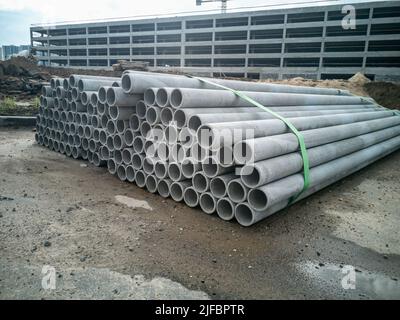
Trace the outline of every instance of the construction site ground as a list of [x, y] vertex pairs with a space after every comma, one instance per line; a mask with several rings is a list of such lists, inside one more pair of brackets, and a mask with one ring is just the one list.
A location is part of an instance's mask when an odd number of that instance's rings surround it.
[[[1, 128], [0, 136], [0, 298], [67, 299], [144, 299], [148, 298], [193, 299], [313, 299], [347, 299], [400, 298], [400, 246], [398, 228], [400, 224], [400, 173], [399, 168], [400, 150], [387, 157], [250, 228], [244, 228], [235, 223], [224, 222], [215, 215], [210, 216], [197, 209], [149, 193], [130, 183], [121, 182], [104, 168], [97, 168], [84, 161], [72, 159], [35, 144], [33, 129]], [[45, 286], [49, 269], [56, 272], [54, 286]], [[355, 289], [349, 284], [348, 280], [355, 280]]]

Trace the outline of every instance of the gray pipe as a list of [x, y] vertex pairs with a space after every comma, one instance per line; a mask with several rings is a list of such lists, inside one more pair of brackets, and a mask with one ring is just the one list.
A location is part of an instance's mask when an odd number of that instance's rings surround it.
[[134, 153], [134, 152], [133, 148], [124, 148], [122, 152], [122, 159], [124, 164], [128, 165], [132, 163], [132, 157]]
[[215, 156], [210, 156], [205, 158], [205, 159], [202, 163], [202, 169], [206, 175], [207, 177], [211, 178], [228, 173], [233, 172], [235, 168], [233, 167], [222, 167], [219, 163], [218, 158], [217, 160]]
[[98, 101], [103, 104], [106, 104], [107, 102], [107, 90], [111, 87], [109, 86], [103, 86], [98, 89]]
[[132, 155], [132, 164], [135, 170], [141, 170], [143, 168], [143, 164], [144, 162], [145, 156], [144, 154], [136, 153]]
[[218, 198], [222, 198], [226, 196], [227, 195], [228, 185], [229, 182], [238, 178], [237, 174], [232, 173], [228, 173], [228, 174], [218, 176], [211, 179], [210, 184], [210, 191], [214, 197]]
[[78, 85], [77, 87], [79, 92], [88, 91], [98, 91], [101, 87], [106, 86], [110, 86], [110, 88], [115, 80], [97, 79], [81, 79], [78, 81]]
[[132, 114], [129, 120], [129, 127], [135, 132], [139, 132], [142, 121], [136, 114]]
[[157, 107], [152, 106], [147, 108], [146, 114], [145, 118], [148, 123], [153, 126], [161, 122], [161, 109]]
[[136, 170], [135, 180], [138, 187], [143, 188], [146, 186], [146, 176], [147, 176], [142, 170], [138, 170], [137, 172]]
[[[276, 119], [276, 117], [271, 114], [267, 112], [257, 112], [253, 113], [216, 113], [204, 114], [192, 115], [187, 122], [188, 127], [196, 132], [200, 126], [204, 124], [212, 123], [225, 122], [235, 122], [240, 121], [255, 120]], [[306, 117], [335, 114], [359, 113], [375, 111], [382, 110], [382, 108], [364, 108], [362, 109], [322, 110], [312, 111], [300, 111], [278, 112], [278, 114], [285, 118]]]
[[[219, 90], [219, 88], [213, 85], [209, 85], [201, 81], [183, 76], [174, 76], [162, 74], [156, 75], [130, 72], [123, 75], [121, 80], [122, 82], [122, 87], [126, 93], [144, 93], [147, 88], [156, 87], [194, 88]], [[211, 78], [210, 81], [229, 87], [235, 90], [248, 91], [270, 92], [293, 93], [317, 94], [338, 95], [349, 95], [348, 91], [342, 90], [322, 88], [318, 88], [294, 86], [253, 82], [247, 82], [232, 80], [224, 80]]]
[[130, 118], [135, 111], [136, 109], [136, 107], [124, 107], [114, 106], [110, 106], [109, 110], [109, 114], [112, 120], [130, 120]]
[[171, 106], [170, 100], [170, 96], [172, 92], [175, 89], [171, 88], [159, 88], [159, 89], [156, 94], [156, 105], [162, 108], [169, 107]]
[[[297, 137], [291, 133], [286, 134], [247, 140], [242, 141], [236, 144], [234, 148], [234, 155], [235, 163], [242, 164], [249, 162], [257, 162], [262, 160], [297, 151], [299, 147]], [[309, 148], [345, 139], [395, 126], [400, 124], [400, 117], [394, 115], [393, 117], [335, 126], [305, 131], [302, 132], [306, 147]]]
[[148, 106], [152, 106], [156, 105], [156, 93], [157, 95], [158, 88], [149, 88], [145, 90], [144, 95], [144, 101]]
[[[400, 146], [400, 136], [388, 140], [345, 156], [317, 166], [310, 169], [310, 187], [315, 186], [335, 177], [338, 173], [353, 172], [354, 168], [364, 163], [368, 163], [371, 159], [375, 159], [383, 154], [397, 150]], [[304, 179], [302, 174], [295, 174], [279, 180], [257, 188], [250, 191], [248, 196], [249, 204], [256, 210], [265, 210], [297, 194], [302, 190], [304, 183]]]
[[145, 182], [147, 190], [151, 193], [157, 193], [158, 181], [156, 177], [152, 175], [148, 175], [146, 178], [146, 182]]
[[136, 113], [139, 118], [139, 119], [144, 120], [146, 117], [147, 110], [147, 106], [144, 101], [141, 101], [141, 100], [136, 103]]
[[136, 152], [140, 154], [144, 152], [144, 148], [145, 140], [142, 136], [136, 136], [134, 139], [133, 144], [133, 148], [135, 151]]
[[192, 208], [197, 207], [199, 203], [199, 195], [197, 191], [192, 187], [188, 187], [184, 192], [184, 201], [186, 205]]
[[[201, 126], [198, 131], [198, 141], [201, 146], [205, 147], [218, 148], [225, 144], [233, 144], [246, 138], [249, 129], [254, 138], [276, 135], [291, 131], [282, 120], [274, 119], [264, 120], [241, 121], [226, 123], [213, 123]], [[299, 131], [309, 130], [318, 128], [370, 120], [375, 119], [389, 117], [393, 115], [393, 111], [381, 111], [377, 112], [371, 112], [336, 115], [316, 116], [311, 118], [307, 117], [292, 118], [290, 121]]]
[[83, 91], [81, 95], [81, 99], [82, 103], [86, 105], [91, 102], [92, 95], [95, 94], [97, 95], [97, 91]]
[[187, 180], [187, 179], [182, 173], [181, 164], [175, 162], [169, 163], [168, 170], [168, 177], [174, 181], [180, 181]]
[[115, 162], [114, 159], [110, 158], [107, 162], [108, 171], [113, 175], [116, 174], [117, 170], [117, 167]]
[[150, 175], [154, 174], [155, 170], [155, 163], [156, 163], [158, 159], [156, 158], [150, 157], [146, 157], [143, 162], [143, 170], [146, 174]]
[[217, 201], [217, 208], [216, 208], [218, 216], [222, 219], [226, 221], [230, 221], [234, 219], [235, 215], [235, 208], [236, 204], [232, 202], [229, 198], [222, 198]]
[[210, 178], [207, 177], [204, 173], [200, 171], [195, 173], [192, 179], [192, 183], [197, 192], [202, 193], [206, 192], [209, 190], [210, 186]]
[[228, 183], [227, 193], [230, 200], [235, 203], [239, 203], [244, 202], [246, 201], [249, 190], [249, 188], [244, 185], [240, 178], [232, 180]]
[[195, 159], [189, 158], [185, 158], [181, 163], [180, 168], [184, 177], [188, 179], [192, 179], [196, 172], [200, 171], [202, 168], [201, 164], [196, 161]]
[[154, 167], [156, 177], [160, 179], [164, 179], [167, 177], [168, 173], [168, 163], [160, 159], [156, 161]]
[[127, 165], [126, 168], [126, 172], [127, 180], [132, 183], [135, 181], [135, 175], [136, 173], [132, 165]]
[[[309, 164], [310, 168], [344, 156], [394, 137], [400, 134], [400, 125], [382, 130], [348, 139], [308, 149], [307, 152], [309, 160]], [[250, 188], [254, 188], [294, 174], [302, 170], [303, 166], [303, 161], [300, 153], [289, 154], [265, 160], [244, 166], [242, 170], [241, 178], [244, 184]]]
[[212, 214], [216, 211], [216, 206], [217, 202], [215, 197], [210, 193], [207, 192], [200, 195], [200, 199], [199, 201], [201, 209], [207, 214], [211, 215]]
[[123, 138], [126, 145], [129, 146], [133, 146], [133, 142], [136, 136], [136, 135], [132, 129], [127, 129], [124, 133], [124, 134]]
[[72, 87], [77, 87], [78, 85], [79, 80], [84, 79], [93, 79], [95, 80], [100, 79], [114, 81], [118, 81], [121, 79], [119, 78], [113, 77], [99, 76], [81, 75], [73, 74], [69, 76], [69, 86]]
[[157, 189], [159, 194], [164, 198], [168, 198], [170, 195], [170, 187], [173, 182], [169, 179], [163, 179], [159, 181]]
[[166, 126], [170, 125], [170, 124], [173, 120], [174, 114], [173, 109], [168, 107], [166, 107], [161, 109], [160, 118], [162, 124]]
[[[170, 95], [170, 103], [173, 108], [178, 109], [182, 107], [187, 108], [222, 107], [255, 107], [253, 104], [237, 96], [232, 92], [228, 91], [195, 89], [185, 88], [175, 88]], [[361, 97], [353, 96], [326, 95], [310, 94], [302, 94], [278, 92], [260, 92], [244, 91], [243, 94], [263, 105], [274, 106], [289, 106], [312, 105], [335, 105], [358, 104], [368, 104], [371, 102]], [[161, 88], [157, 93], [157, 95], [161, 92]]]

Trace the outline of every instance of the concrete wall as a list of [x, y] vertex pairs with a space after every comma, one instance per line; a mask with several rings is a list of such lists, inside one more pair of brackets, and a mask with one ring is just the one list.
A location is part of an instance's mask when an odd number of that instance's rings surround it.
[[342, 25], [342, 5], [321, 6], [263, 11], [148, 19], [48, 26], [36, 26], [31, 28], [31, 43], [37, 51], [37, 56], [42, 64], [49, 65], [95, 68], [108, 68], [119, 59], [149, 61], [151, 67], [161, 68], [168, 66], [191, 72], [232, 76], [246, 76], [252, 78], [284, 78], [300, 76], [314, 79], [345, 78], [359, 72], [381, 79], [400, 80], [400, 1], [356, 3], [356, 29], [343, 30]]

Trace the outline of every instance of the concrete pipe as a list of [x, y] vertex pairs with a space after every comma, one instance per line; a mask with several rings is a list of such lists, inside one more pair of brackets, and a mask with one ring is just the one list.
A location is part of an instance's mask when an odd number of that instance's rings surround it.
[[106, 130], [100, 130], [99, 135], [99, 140], [102, 145], [106, 145], [108, 136], [107, 137], [107, 133]]
[[173, 182], [170, 186], [170, 194], [173, 200], [177, 201], [175, 202], [180, 202], [182, 201], [184, 197], [184, 193], [187, 188], [191, 187], [191, 181], [187, 180], [178, 182], [177, 181]]
[[97, 78], [95, 79], [81, 79], [78, 81], [78, 85], [77, 87], [79, 91], [79, 92], [88, 91], [97, 91], [102, 87], [107, 86], [111, 87], [113, 83], [116, 80], [101, 79]]
[[138, 101], [136, 104], [136, 115], [140, 118], [138, 119], [144, 120], [146, 117], [147, 110], [147, 106], [144, 101]]
[[88, 160], [88, 151], [82, 149], [81, 152], [82, 159], [87, 160]]
[[200, 197], [199, 201], [201, 209], [207, 214], [211, 215], [212, 214], [216, 211], [217, 200], [216, 199], [212, 194], [207, 192], [200, 195]]
[[110, 106], [109, 110], [109, 114], [112, 120], [130, 120], [131, 115], [135, 112], [136, 108], [137, 107], [124, 107]]
[[147, 176], [143, 171], [139, 170], [137, 172], [136, 170], [135, 179], [136, 185], [141, 188], [144, 188], [146, 185], [146, 176]]
[[174, 113], [172, 108], [165, 107], [167, 108], [162, 108], [161, 111], [160, 115], [161, 123], [166, 126], [170, 125], [173, 120]]
[[129, 120], [129, 127], [135, 132], [139, 132], [142, 121], [136, 114], [132, 114]]
[[144, 146], [144, 150], [147, 157], [156, 157], [157, 155], [157, 144], [151, 140], [146, 140]]
[[129, 107], [133, 107], [136, 106], [137, 102], [143, 99], [143, 95], [138, 94], [130, 95], [132, 94], [127, 94], [121, 89], [123, 88], [115, 87], [111, 87], [107, 89], [106, 96], [107, 102], [109, 106]]
[[144, 149], [145, 139], [141, 136], [137, 136], [134, 138], [133, 145], [133, 149], [134, 149], [136, 153], [144, 153]]
[[[65, 147], [65, 154], [69, 157], [73, 156], [72, 155], [72, 149], [70, 145], [68, 143]], [[52, 148], [52, 141], [50, 138], [48, 141], [48, 146], [51, 150]]]
[[100, 155], [102, 159], [107, 160], [108, 160], [114, 157], [114, 153], [109, 150], [106, 146], [102, 146], [100, 150]]
[[222, 198], [217, 201], [217, 205], [216, 210], [218, 215], [222, 220], [229, 221], [233, 220], [235, 216], [235, 206], [237, 205], [228, 198]]
[[50, 81], [50, 85], [53, 90], [55, 90], [57, 87], [58, 86], [60, 85], [60, 81], [63, 81], [63, 79], [59, 78], [51, 78]]
[[79, 80], [84, 79], [92, 79], [96, 80], [98, 79], [114, 81], [118, 81], [121, 79], [119, 78], [113, 77], [99, 76], [81, 75], [73, 74], [72, 76], [71, 74], [68, 80], [69, 80], [69, 86], [72, 87], [77, 87], [78, 85]]
[[205, 159], [202, 163], [202, 169], [208, 178], [213, 178], [217, 176], [232, 172], [235, 170], [235, 167], [223, 167], [219, 164], [218, 159], [214, 156], [210, 156], [205, 158]]
[[115, 149], [117, 150], [121, 150], [126, 147], [126, 145], [123, 138], [123, 135], [119, 134], [117, 134], [113, 136], [113, 144]]
[[73, 101], [81, 101], [81, 94], [78, 90], [77, 88], [73, 88], [71, 91], [71, 93]]
[[[121, 81], [122, 87], [126, 93], [144, 93], [147, 88], [156, 87], [196, 88], [205, 89], [213, 89], [218, 90], [219, 88], [213, 85], [207, 84], [199, 80], [182, 76], [174, 76], [162, 74], [147, 74], [130, 72], [123, 75]], [[349, 92], [345, 90], [323, 88], [305, 87], [274, 84], [255, 82], [248, 82], [233, 80], [226, 80], [210, 78], [210, 81], [229, 87], [235, 90], [246, 91], [272, 92], [291, 93], [317, 94], [338, 95], [349, 95]]]
[[98, 114], [102, 116], [102, 115], [107, 114], [105, 115], [109, 115], [108, 110], [106, 107], [108, 105], [98, 102], [97, 101], [96, 107], [97, 105], [97, 110]]
[[157, 190], [160, 195], [164, 198], [168, 198], [170, 195], [170, 187], [173, 182], [169, 179], [161, 179], [160, 181], [159, 179]]
[[115, 120], [116, 129], [119, 134], [124, 134], [127, 129], [129, 129], [129, 120]]
[[88, 114], [94, 116], [92, 115], [97, 115], [97, 110], [95, 106], [90, 103], [88, 103], [87, 106], [87, 112]]
[[184, 201], [186, 205], [192, 208], [194, 208], [198, 206], [199, 202], [199, 193], [192, 187], [188, 187], [184, 192]]
[[122, 160], [124, 164], [128, 165], [132, 163], [132, 157], [134, 153], [134, 152], [133, 148], [124, 148], [122, 152]]
[[54, 98], [46, 97], [44, 99], [44, 108], [54, 108], [54, 103], [55, 99]]
[[[169, 101], [172, 108], [178, 109], [182, 107], [189, 108], [220, 107], [255, 107], [253, 104], [235, 95], [234, 93], [227, 90], [207, 90], [184, 88], [178, 88], [171, 91]], [[370, 101], [361, 97], [353, 96], [326, 95], [310, 94], [303, 94], [276, 92], [260, 92], [244, 91], [243, 94], [263, 105], [274, 106], [291, 106], [314, 105], [331, 105], [370, 104]], [[157, 95], [163, 90], [161, 88]]]
[[145, 182], [147, 190], [151, 193], [157, 193], [158, 181], [156, 177], [152, 175], [148, 175]]
[[126, 145], [131, 147], [132, 145], [133, 147], [133, 142], [136, 136], [135, 132], [131, 129], [127, 129], [124, 133], [124, 134], [123, 138]]
[[117, 132], [117, 130], [115, 122], [112, 120], [110, 120], [107, 122], [106, 129], [109, 135], [115, 135]]
[[117, 174], [118, 178], [122, 181], [126, 181], [127, 179], [126, 170], [126, 166], [122, 164], [120, 164], [119, 166], [118, 164], [117, 170]]
[[135, 176], [136, 172], [133, 167], [132, 165], [127, 165], [126, 167], [126, 171], [127, 181], [131, 182], [132, 184], [135, 180]]
[[155, 106], [156, 104], [156, 97], [157, 91], [160, 89], [156, 88], [149, 88], [145, 90], [144, 95], [144, 101], [146, 105], [151, 106]]
[[154, 167], [154, 172], [157, 178], [162, 179], [163, 179], [167, 178], [168, 174], [168, 163], [160, 159], [156, 161]]
[[[231, 122], [253, 120], [258, 120], [275, 119], [276, 117], [269, 113], [264, 111], [265, 112], [242, 113], [220, 113], [198, 114], [191, 115], [187, 123], [188, 127], [196, 132], [202, 124], [212, 123], [227, 122]], [[282, 116], [286, 118], [304, 117], [308, 116], [310, 117], [314, 116], [335, 114], [358, 113], [376, 111], [380, 109], [364, 108], [360, 109], [356, 109], [350, 109], [328, 110], [304, 111], [292, 111], [284, 112], [278, 111], [277, 113]], [[180, 112], [184, 114], [186, 112]]]
[[[83, 125], [79, 125], [77, 128], [77, 133], [80, 138], [81, 138], [85, 137], [84, 128], [84, 126]], [[65, 125], [64, 128], [65, 130]]]
[[93, 163], [93, 153], [89, 151], [87, 151], [88, 155], [88, 160], [92, 165]]
[[[314, 167], [357, 151], [400, 135], [400, 126], [396, 126], [367, 134], [312, 148], [307, 149], [310, 168]], [[241, 178], [244, 184], [250, 188], [254, 188], [294, 174], [302, 170], [303, 166], [303, 161], [300, 153], [290, 153], [292, 154], [283, 155], [244, 166], [242, 170]]]
[[[299, 147], [297, 137], [291, 133], [286, 134], [247, 140], [237, 143], [234, 148], [234, 155], [235, 163], [242, 164], [249, 162], [257, 162], [262, 160], [297, 151]], [[305, 131], [302, 132], [306, 147], [309, 148], [349, 138], [395, 126], [400, 124], [400, 117], [395, 116], [386, 118], [329, 127]]]
[[110, 158], [107, 162], [107, 167], [109, 172], [113, 175], [117, 173], [117, 166], [114, 160], [115, 159]]
[[[282, 120], [276, 119], [241, 121], [225, 123], [214, 123], [201, 126], [198, 130], [197, 135], [198, 141], [201, 146], [216, 149], [224, 145], [230, 145], [247, 138], [251, 134], [251, 138], [255, 138], [276, 135], [286, 133], [290, 130]], [[356, 122], [378, 119], [393, 116], [393, 111], [381, 111], [377, 112], [370, 112], [346, 114], [306, 117], [291, 118], [290, 122], [300, 131], [308, 130]]]
[[82, 143], [82, 148], [87, 151], [89, 150], [89, 140], [87, 138], [83, 138], [81, 139]]
[[227, 145], [222, 147], [216, 151], [216, 157], [218, 160], [219, 164], [223, 167], [232, 167], [234, 164], [233, 150], [233, 146], [231, 146]]
[[56, 88], [57, 98], [62, 99], [66, 98], [67, 92], [62, 86], [60, 86]]
[[43, 86], [41, 92], [44, 97], [51, 97], [52, 93], [53, 88], [52, 90], [51, 86]]
[[114, 150], [115, 152], [114, 141], [113, 137], [111, 134], [109, 137], [108, 135], [106, 142], [106, 146], [109, 150], [113, 152]]
[[150, 175], [154, 174], [155, 170], [155, 163], [156, 163], [158, 159], [157, 158], [149, 157], [145, 157], [144, 161], [143, 162], [143, 170], [146, 174]]
[[244, 185], [240, 178], [232, 180], [228, 183], [227, 193], [230, 200], [235, 203], [239, 203], [244, 202], [246, 201], [249, 190], [249, 188]]
[[153, 126], [161, 122], [161, 109], [157, 107], [152, 106], [147, 108], [146, 114], [145, 118], [148, 123], [152, 126]]
[[210, 178], [207, 177], [204, 173], [200, 171], [195, 173], [192, 179], [192, 183], [197, 192], [202, 193], [206, 192], [209, 190], [210, 186]]
[[136, 153], [132, 155], [132, 166], [133, 166], [135, 170], [141, 170], [143, 168], [143, 164], [144, 162], [145, 156], [144, 154]]
[[190, 155], [198, 162], [204, 162], [207, 157], [210, 156], [214, 155], [212, 151], [204, 148], [199, 145], [198, 142], [195, 142], [190, 149]]
[[94, 91], [96, 92], [91, 92], [90, 97], [90, 102], [93, 106], [97, 106], [99, 102], [98, 99], [98, 92]]
[[148, 134], [151, 130], [152, 129], [150, 125], [147, 121], [143, 121], [140, 126], [140, 133], [143, 137], [147, 139], [148, 138]]
[[183, 176], [188, 179], [192, 179], [195, 174], [196, 173], [202, 169], [202, 165], [192, 158], [185, 158], [181, 163], [180, 170], [181, 168], [182, 174]]
[[82, 140], [80, 136], [78, 135], [74, 135], [74, 145], [77, 147], [81, 147], [82, 143]]
[[179, 143], [172, 145], [172, 147], [170, 149], [170, 156], [171, 160], [176, 162], [181, 163], [187, 158], [190, 157], [190, 148], [187, 148], [183, 146]]
[[210, 191], [214, 197], [219, 198], [221, 198], [226, 197], [228, 189], [228, 185], [231, 181], [240, 178], [234, 173], [230, 173], [223, 175], [212, 178], [210, 182]]
[[85, 126], [84, 129], [84, 134], [85, 138], [90, 139], [92, 137], [94, 128], [91, 126]]
[[98, 89], [98, 101], [103, 104], [106, 104], [107, 102], [107, 92], [110, 87], [111, 86], [103, 86]]
[[[381, 157], [382, 154], [396, 150], [400, 147], [400, 136], [390, 139], [345, 156], [312, 168], [310, 170], [310, 187], [320, 184], [324, 181], [335, 177], [338, 173], [353, 172], [354, 168], [360, 165]], [[302, 174], [295, 174], [257, 188], [250, 191], [248, 197], [249, 203], [253, 209], [260, 211], [265, 210], [279, 203], [296, 195], [302, 190], [304, 183], [304, 178]]]

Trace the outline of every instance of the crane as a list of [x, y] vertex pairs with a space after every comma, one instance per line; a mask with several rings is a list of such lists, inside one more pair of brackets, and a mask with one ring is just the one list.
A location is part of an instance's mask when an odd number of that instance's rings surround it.
[[218, 2], [220, 1], [221, 3], [221, 13], [226, 13], [227, 9], [227, 2], [228, 0], [196, 0], [196, 5], [199, 6], [203, 3], [212, 2]]

